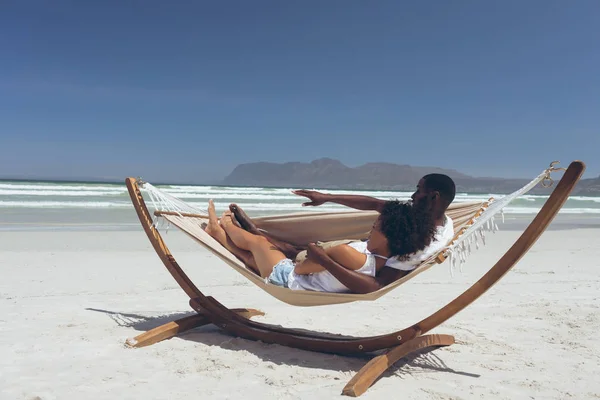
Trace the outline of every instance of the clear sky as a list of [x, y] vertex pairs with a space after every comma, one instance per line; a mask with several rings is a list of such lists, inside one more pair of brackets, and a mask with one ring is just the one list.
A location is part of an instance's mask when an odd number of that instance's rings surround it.
[[583, 159], [588, 165], [587, 178], [600, 175], [600, 0], [408, 1], [393, 0], [261, 1], [115, 1], [7, 0], [0, 3], [0, 176], [99, 177], [119, 179], [132, 174], [155, 180], [199, 181], [224, 177], [238, 163], [261, 161], [309, 161], [322, 157], [335, 158], [350, 166], [377, 161], [453, 168], [477, 176], [532, 177], [553, 160]]

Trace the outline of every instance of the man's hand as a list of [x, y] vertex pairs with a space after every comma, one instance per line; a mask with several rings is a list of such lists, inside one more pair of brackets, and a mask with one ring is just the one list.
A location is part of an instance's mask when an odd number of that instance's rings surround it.
[[302, 190], [295, 190], [291, 192], [295, 194], [301, 196], [306, 197], [312, 201], [301, 204], [304, 206], [318, 206], [324, 203], [328, 200], [327, 195], [323, 193], [317, 191], [301, 189]]

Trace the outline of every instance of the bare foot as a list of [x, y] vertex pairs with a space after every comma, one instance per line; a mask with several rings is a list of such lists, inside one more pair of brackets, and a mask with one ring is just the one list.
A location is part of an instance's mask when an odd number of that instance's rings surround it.
[[233, 215], [230, 211], [226, 210], [228, 211], [224, 211], [220, 219], [220, 224], [221, 228], [227, 231], [232, 225], [235, 226], [235, 224], [233, 220]]
[[226, 233], [223, 228], [219, 224], [219, 223], [214, 204], [212, 200], [209, 200], [208, 209], [208, 214], [209, 220], [208, 225], [204, 228], [205, 232], [214, 238], [222, 244], [226, 242], [227, 238], [226, 237]]
[[248, 216], [242, 209], [242, 208], [237, 205], [232, 203], [229, 207], [230, 211], [234, 214], [235, 218], [242, 228], [247, 231], [254, 234], [260, 234], [259, 230]]

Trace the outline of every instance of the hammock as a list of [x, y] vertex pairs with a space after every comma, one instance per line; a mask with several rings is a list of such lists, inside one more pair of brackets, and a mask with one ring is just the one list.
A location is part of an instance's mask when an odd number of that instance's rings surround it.
[[[357, 301], [374, 301], [435, 265], [450, 257], [450, 268], [451, 274], [456, 263], [464, 263], [473, 246], [479, 247], [480, 242], [485, 243], [485, 233], [489, 231], [494, 232], [498, 229], [494, 216], [514, 199], [526, 193], [539, 183], [549, 178], [550, 169], [546, 169], [529, 183], [522, 188], [497, 200], [491, 198], [487, 201], [471, 202], [455, 202], [448, 207], [447, 214], [454, 222], [454, 239], [440, 252], [423, 261], [415, 270], [394, 282], [374, 292], [365, 294], [345, 293], [334, 293], [294, 290], [270, 284], [250, 270], [236, 257], [203, 230], [203, 226], [208, 222], [207, 211], [193, 206], [169, 194], [146, 182], [142, 183], [141, 188], [147, 192], [155, 209], [155, 217], [162, 218], [176, 226], [198, 242], [251, 282], [272, 296], [285, 303], [297, 306], [314, 306], [347, 303]], [[378, 213], [370, 211], [297, 214], [265, 217], [254, 219], [256, 226], [274, 237], [291, 243], [304, 245], [311, 242], [350, 239], [362, 240], [366, 238]], [[156, 219], [153, 226], [159, 224]]]

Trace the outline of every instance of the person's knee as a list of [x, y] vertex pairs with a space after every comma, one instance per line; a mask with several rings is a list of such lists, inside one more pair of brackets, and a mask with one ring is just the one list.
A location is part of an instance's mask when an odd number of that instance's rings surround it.
[[259, 235], [254, 235], [256, 236], [253, 236], [250, 242], [251, 247], [256, 247], [265, 248], [269, 246], [273, 246], [268, 240], [268, 239], [264, 237]]

